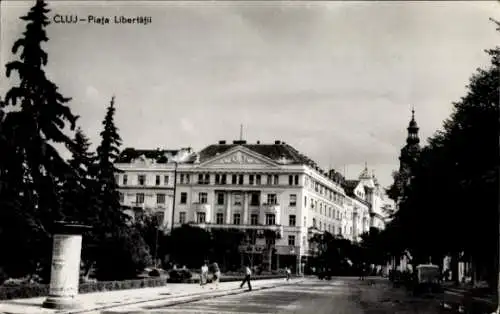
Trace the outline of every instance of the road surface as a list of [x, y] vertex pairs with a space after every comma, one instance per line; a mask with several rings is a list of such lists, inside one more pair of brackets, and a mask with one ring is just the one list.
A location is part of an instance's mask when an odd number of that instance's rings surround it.
[[378, 314], [387, 313], [396, 314], [417, 313], [434, 314], [441, 313], [439, 309], [440, 299], [416, 298], [407, 294], [404, 289], [393, 288], [386, 280], [380, 279], [360, 281], [356, 278], [335, 278], [329, 281], [322, 281], [315, 279], [307, 279], [302, 282], [265, 290], [249, 292], [171, 306], [166, 306], [160, 301], [121, 309], [120, 313], [183, 313], [187, 314], [202, 313], [219, 313], [224, 314], [233, 313], [246, 314], [269, 313], [308, 313], [321, 314], [325, 313], [350, 314]]

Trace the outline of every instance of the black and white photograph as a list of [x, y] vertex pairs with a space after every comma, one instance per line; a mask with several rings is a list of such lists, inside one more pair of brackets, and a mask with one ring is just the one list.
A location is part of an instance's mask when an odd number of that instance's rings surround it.
[[500, 2], [494, 1], [339, 1], [217, 0], [213, 1], [135, 0], [3, 0], [0, 5], [0, 314], [116, 314], [120, 313], [253, 314], [266, 313], [363, 314], [500, 314]]

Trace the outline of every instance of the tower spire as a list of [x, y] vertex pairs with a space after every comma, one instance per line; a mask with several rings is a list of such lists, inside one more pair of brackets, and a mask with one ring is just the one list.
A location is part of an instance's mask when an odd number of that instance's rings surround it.
[[408, 133], [406, 141], [408, 145], [418, 145], [420, 141], [419, 138], [418, 134], [419, 128], [416, 122], [415, 117], [415, 111], [413, 105], [411, 110], [412, 114], [411, 119], [409, 123], [409, 125], [407, 129]]

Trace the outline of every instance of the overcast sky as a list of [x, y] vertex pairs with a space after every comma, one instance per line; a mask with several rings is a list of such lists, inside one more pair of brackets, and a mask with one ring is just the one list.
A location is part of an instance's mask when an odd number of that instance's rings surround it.
[[[51, 24], [47, 30], [50, 40], [45, 47], [50, 57], [46, 71], [65, 96], [72, 97], [71, 107], [80, 117], [79, 124], [94, 143], [98, 142], [105, 109], [112, 95], [116, 95], [116, 119], [125, 147], [148, 148], [176, 148], [190, 146], [197, 150], [220, 140], [234, 140], [239, 138], [240, 124], [244, 125], [243, 137], [248, 141], [272, 142], [278, 139], [285, 141], [327, 168], [331, 166], [342, 172], [347, 168], [347, 178], [357, 176], [366, 162], [385, 187], [392, 182], [391, 172], [398, 167], [399, 152], [404, 142], [413, 104], [423, 142], [442, 126], [442, 121], [451, 114], [452, 103], [464, 95], [468, 79], [475, 69], [490, 62], [483, 49], [495, 47], [500, 37], [489, 17], [500, 19], [499, 5], [496, 1], [450, 2], [287, 2], [117, 2], [52, 1], [50, 19], [56, 14], [108, 16], [112, 19], [116, 15], [153, 17], [150, 25], [131, 25]], [[11, 46], [24, 30], [25, 24], [19, 18], [34, 3], [13, 0], [1, 2], [1, 66], [13, 58]], [[7, 88], [2, 77], [1, 95]]]

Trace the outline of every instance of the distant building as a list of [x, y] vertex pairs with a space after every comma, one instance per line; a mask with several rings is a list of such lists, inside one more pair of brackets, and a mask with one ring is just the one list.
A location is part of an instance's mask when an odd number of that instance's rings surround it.
[[[240, 248], [242, 259], [251, 259], [254, 265], [263, 265], [273, 269], [294, 265], [298, 273], [302, 273], [304, 263], [311, 254], [308, 240], [314, 235], [325, 231], [354, 240], [354, 229], [366, 230], [366, 213], [361, 210], [360, 228], [354, 221], [354, 213], [362, 202], [358, 200], [348, 200], [339, 177], [327, 174], [313, 161], [283, 141], [276, 141], [272, 144], [248, 143], [244, 141], [229, 142], [221, 141], [194, 153], [190, 149], [172, 150], [143, 150], [125, 149], [115, 166], [124, 172], [117, 175], [123, 204], [131, 214], [157, 213], [166, 229], [172, 226], [172, 209], [174, 209], [174, 227], [188, 224], [208, 229], [221, 228], [243, 230], [246, 234], [246, 241]], [[174, 186], [174, 171], [176, 175], [176, 183]]]

